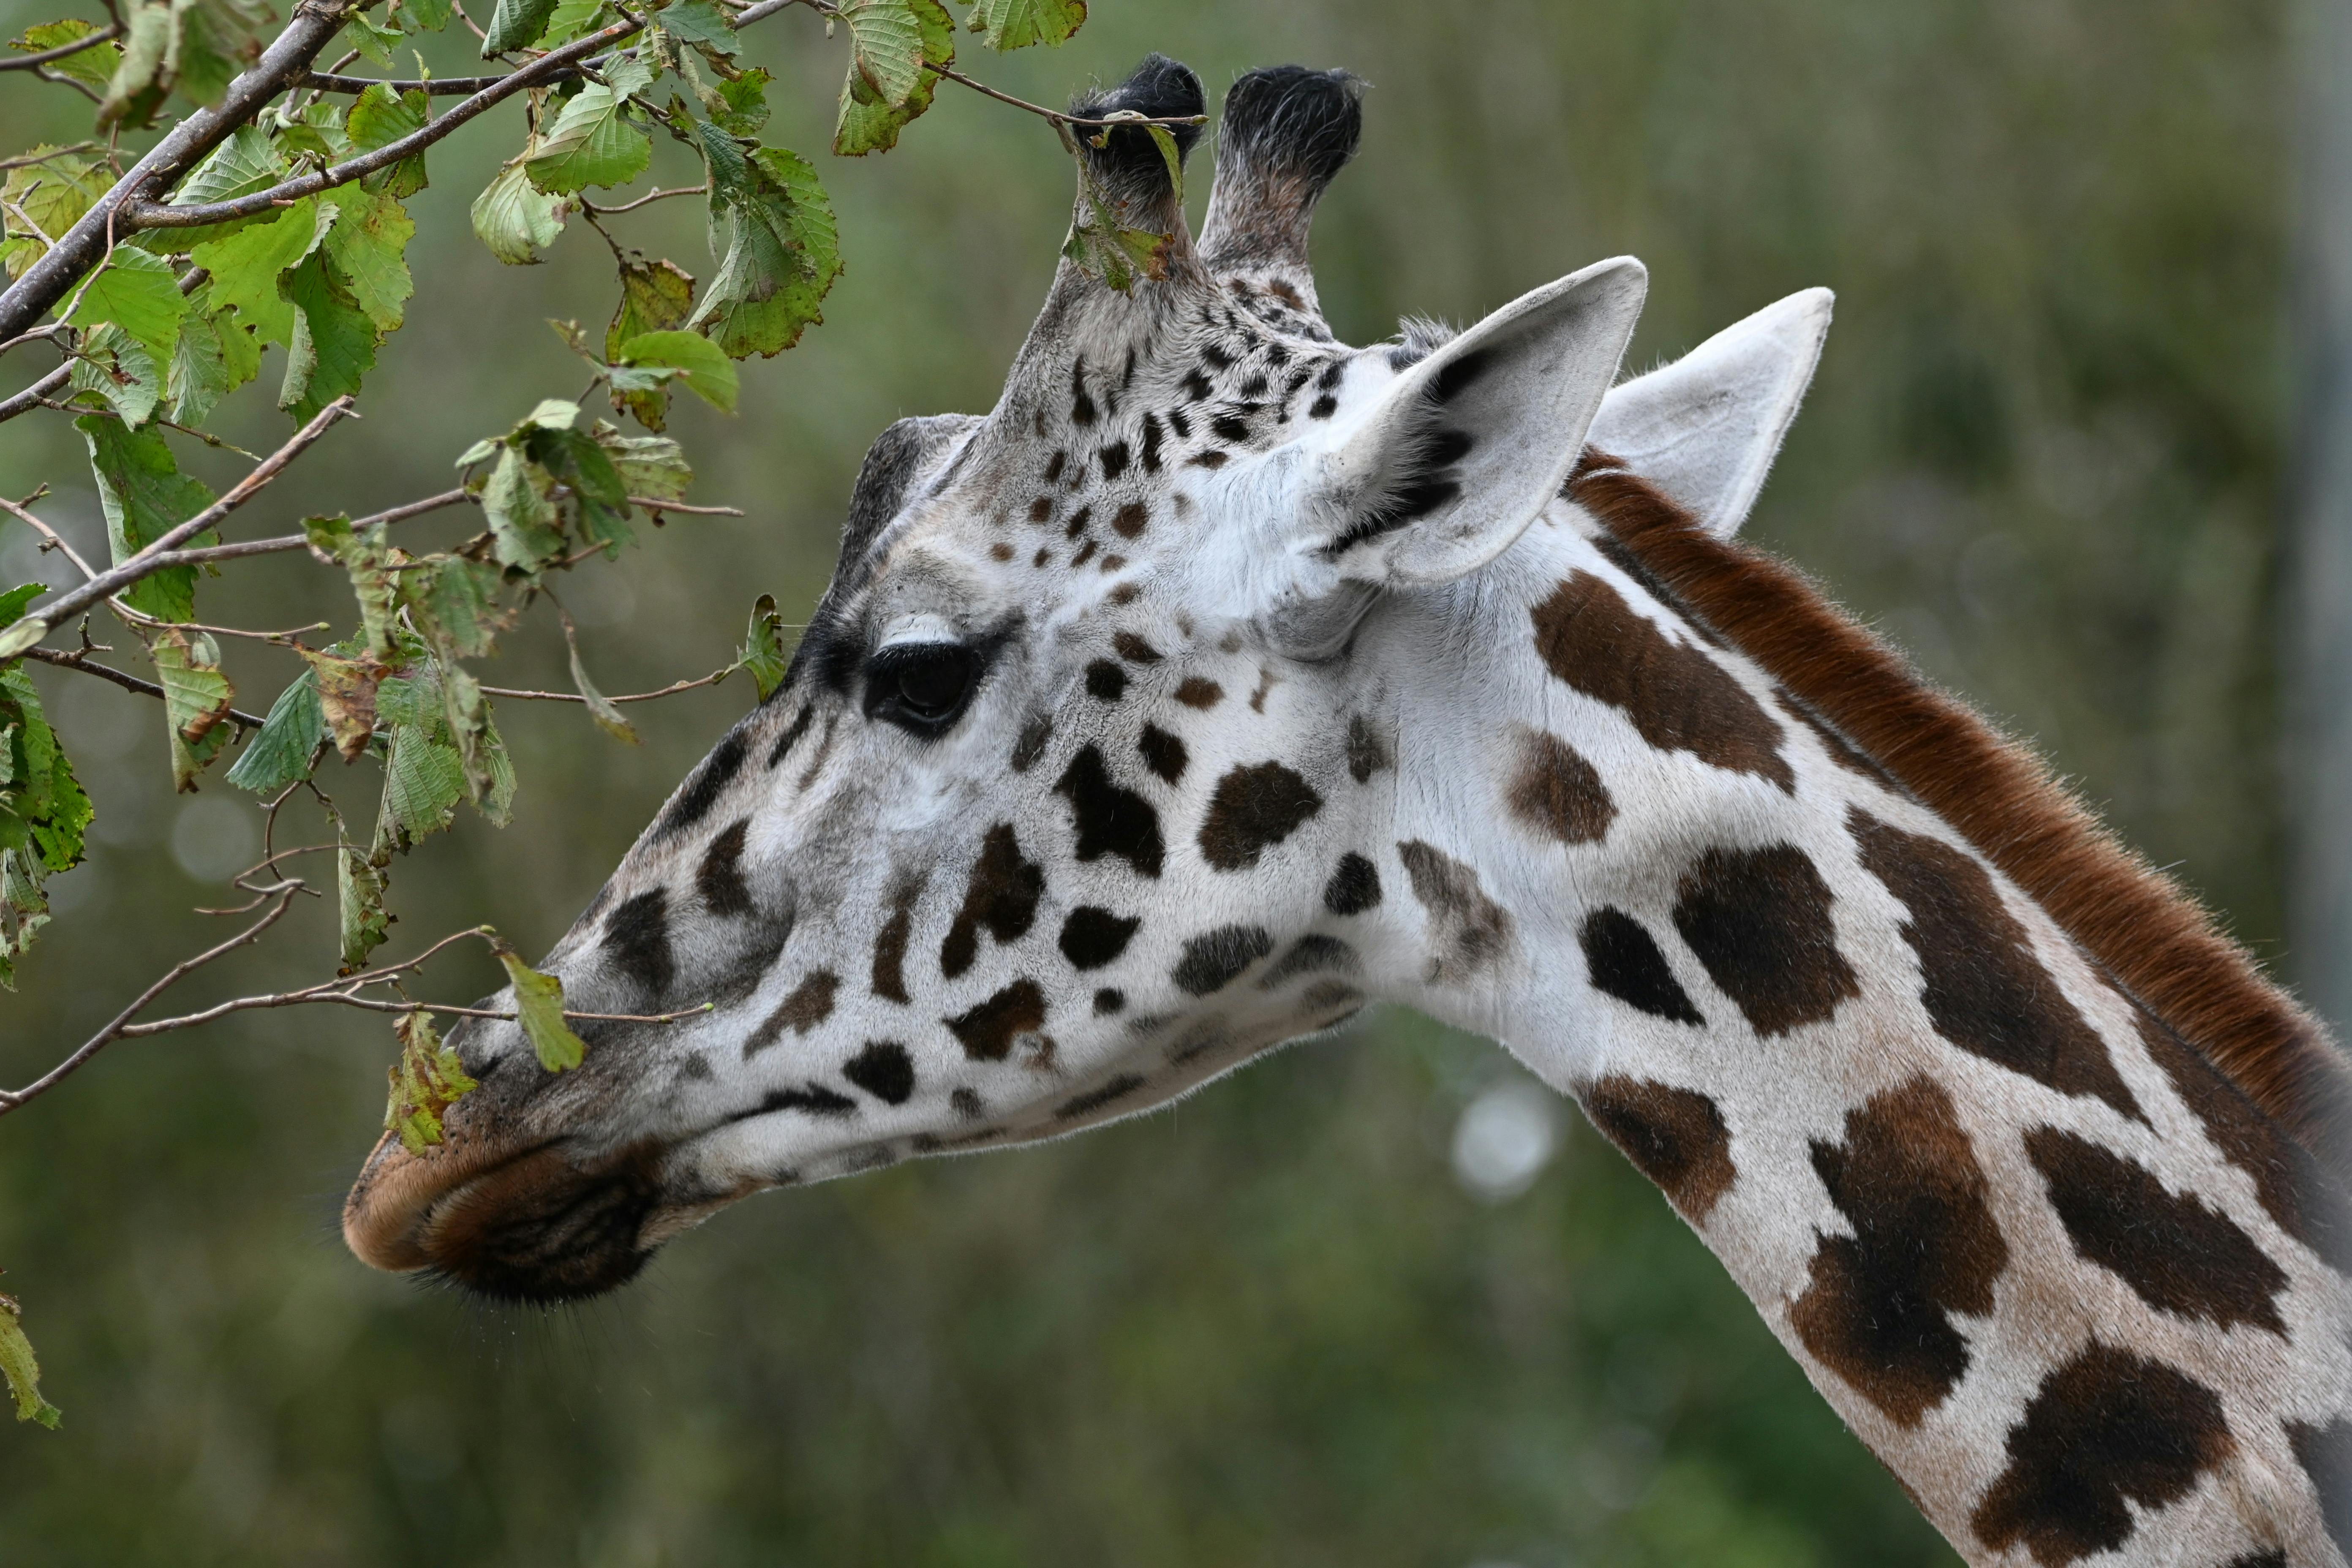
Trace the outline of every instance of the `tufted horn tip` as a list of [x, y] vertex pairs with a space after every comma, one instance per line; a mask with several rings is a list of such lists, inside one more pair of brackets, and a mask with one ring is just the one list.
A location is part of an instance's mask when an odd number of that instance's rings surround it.
[[1236, 80], [1226, 98], [1221, 121], [1215, 185], [1201, 244], [1213, 266], [1255, 263], [1304, 268], [1313, 208], [1332, 179], [1354, 155], [1361, 140], [1363, 81], [1346, 71], [1286, 65], [1253, 70]]
[[[1174, 188], [1162, 153], [1147, 130], [1133, 126], [1110, 128], [1100, 147], [1094, 144], [1099, 131], [1074, 128], [1092, 177], [1103, 190], [1138, 214], [1174, 208]], [[1205, 112], [1205, 94], [1198, 75], [1181, 62], [1155, 52], [1148, 55], [1123, 81], [1111, 89], [1081, 95], [1073, 100], [1070, 111], [1077, 119], [1098, 120], [1124, 110], [1157, 120], [1197, 119]], [[1199, 124], [1169, 126], [1181, 163], [1200, 137]]]

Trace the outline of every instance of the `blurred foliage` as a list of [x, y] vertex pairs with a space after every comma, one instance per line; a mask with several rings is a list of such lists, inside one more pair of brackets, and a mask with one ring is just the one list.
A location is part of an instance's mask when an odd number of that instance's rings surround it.
[[[276, 1014], [122, 1046], [0, 1131], [0, 1243], [66, 1426], [0, 1426], [0, 1552], [9, 1563], [1923, 1563], [1952, 1561], [1661, 1200], [1583, 1129], [1528, 1194], [1490, 1207], [1449, 1173], [1450, 1128], [1502, 1054], [1399, 1016], [1278, 1057], [1154, 1120], [1040, 1150], [919, 1165], [749, 1204], [678, 1243], [620, 1300], [551, 1317], [501, 1315], [360, 1268], [334, 1234], [340, 1194], [380, 1121], [391, 1039], [376, 1018]], [[1457, 8], [1381, 0], [1101, 0], [1066, 48], [986, 60], [988, 80], [1043, 102], [1160, 47], [1222, 83], [1274, 60], [1347, 65], [1372, 81], [1364, 152], [1318, 219], [1319, 287], [1342, 337], [1375, 340], [1406, 310], [1466, 320], [1598, 256], [1638, 253], [1654, 274], [1636, 363], [1667, 358], [1767, 300], [1815, 283], [1841, 295], [1820, 379], [1751, 526], [1909, 645], [1927, 669], [2039, 741], [2158, 863], [2175, 863], [2263, 952], [2281, 925], [2271, 607], [2281, 447], [2284, 44], [2278, 6], [2179, 0], [1774, 1], [1493, 0], [1469, 26]], [[730, 660], [747, 592], [772, 591], [786, 626], [814, 602], [863, 447], [896, 415], [987, 407], [1044, 290], [1069, 214], [1070, 166], [1046, 127], [942, 84], [929, 120], [885, 155], [820, 163], [849, 265], [793, 354], [745, 363], [733, 422], [682, 398], [667, 411], [708, 500], [745, 506], [747, 520], [672, 519], [658, 549], [581, 566], [562, 589], [609, 690], [644, 689]], [[413, 195], [409, 319], [370, 374], [367, 417], [252, 504], [238, 537], [430, 494], [465, 445], [581, 373], [545, 318], [600, 322], [611, 313], [611, 256], [575, 229], [534, 269], [502, 268], [470, 234], [467, 208], [520, 130], [509, 109], [436, 149], [433, 185]], [[33, 673], [97, 808], [89, 863], [48, 883], [58, 917], [0, 1035], [0, 1081], [27, 1079], [211, 929], [193, 914], [257, 814], [227, 788], [175, 799], [152, 704], [44, 668]], [[750, 691], [732, 686], [631, 710], [643, 746], [619, 745], [574, 708], [501, 711], [523, 786], [504, 833], [470, 819], [415, 852], [394, 900], [396, 941], [490, 921], [529, 952], [551, 942]], [[815, 16], [788, 14], [745, 36], [743, 60], [768, 69], [772, 144], [827, 146], [846, 87]], [[61, 419], [24, 420], [0, 449], [0, 490], [53, 482], [79, 542], [104, 538], [79, 436]], [[190, 988], [190, 1000], [312, 979], [337, 952], [331, 908]], [[317, 567], [274, 557], [205, 587], [211, 614], [276, 626], [312, 613]], [[15, 88], [0, 96], [0, 142], [86, 135], [86, 101]], [[649, 256], [707, 256], [695, 202], [614, 219]], [[559, 627], [509, 633], [502, 679], [560, 689], [569, 662]], [[450, 1000], [499, 984], [497, 962], [469, 946], [435, 983]], [[285, 684], [287, 655], [238, 645], [223, 659], [255, 691]], [[266, 450], [283, 417], [224, 405], [215, 427]], [[17, 531], [0, 534], [1, 584], [45, 571]], [[650, 178], [690, 184], [699, 163], [656, 137]], [[187, 471], [223, 489], [243, 464], [184, 449]], [[53, 16], [6, 3], [9, 32]]]

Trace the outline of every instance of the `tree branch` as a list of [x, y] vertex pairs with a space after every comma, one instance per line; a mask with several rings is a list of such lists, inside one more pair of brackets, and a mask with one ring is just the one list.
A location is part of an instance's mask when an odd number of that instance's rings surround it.
[[[459, 77], [442, 79], [394, 79], [354, 77], [313, 71], [306, 73], [292, 85], [325, 92], [358, 94], [380, 84], [400, 93], [415, 89], [434, 96], [464, 96], [487, 90], [506, 79], [503, 76]], [[581, 73], [575, 68], [559, 73], [553, 79], [565, 79]]]
[[[646, 692], [608, 697], [604, 700], [614, 704], [650, 701], [686, 691], [717, 684], [734, 673], [741, 666], [731, 665], [703, 678], [679, 680], [663, 689]], [[557, 701], [584, 704], [590, 700], [577, 693], [500, 688], [484, 685], [480, 689], [485, 695], [509, 699]]]
[[36, 644], [64, 620], [170, 564], [161, 559], [180, 543], [212, 528], [251, 498], [342, 417], [355, 417], [352, 396], [346, 395], [331, 402], [275, 452], [264, 459], [216, 501], [170, 530], [119, 564], [27, 611], [24, 618], [0, 634], [0, 658], [5, 658]]
[[[310, 543], [307, 536], [297, 534], [168, 552], [155, 557], [155, 569], [179, 565], [199, 565], [229, 559], [307, 549]], [[478, 504], [478, 498], [464, 489], [456, 489], [352, 521], [354, 531], [383, 523], [393, 523], [459, 504]]]

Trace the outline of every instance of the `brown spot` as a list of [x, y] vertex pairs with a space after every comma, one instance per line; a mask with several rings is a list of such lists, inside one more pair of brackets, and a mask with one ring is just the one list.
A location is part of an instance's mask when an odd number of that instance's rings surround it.
[[2028, 1132], [2024, 1147], [2045, 1181], [2050, 1199], [2079, 1255], [2118, 1276], [2150, 1306], [2179, 1316], [2200, 1318], [2224, 1329], [2243, 1321], [2285, 1335], [2272, 1299], [2289, 1283], [2285, 1275], [2238, 1226], [2191, 1194], [2173, 1194], [2153, 1173], [2089, 1140], [2048, 1125]]
[[1982, 1543], [1996, 1552], [2021, 1544], [2041, 1568], [2055, 1568], [2119, 1548], [2135, 1534], [2137, 1525], [2129, 1503], [2146, 1512], [2186, 1498], [2202, 1474], [2220, 1466], [2235, 1447], [2216, 1394], [2180, 1370], [2153, 1358], [2095, 1343], [2047, 1375], [2007, 1438], [2008, 1465], [1975, 1509], [1969, 1522]]
[[740, 869], [740, 861], [750, 825], [749, 818], [739, 818], [712, 840], [698, 868], [695, 883], [706, 908], [715, 914], [730, 918], [756, 913], [757, 904]]
[[1051, 547], [1040, 546], [1033, 556], [1033, 568], [1043, 569], [1048, 564], [1052, 558]]
[[1057, 1106], [1055, 1113], [1057, 1120], [1071, 1120], [1105, 1108], [1145, 1087], [1147, 1080], [1140, 1075], [1123, 1073], [1114, 1077], [1098, 1088], [1074, 1096]]
[[1198, 839], [1206, 861], [1218, 871], [1236, 871], [1255, 866], [1265, 850], [1280, 843], [1321, 809], [1322, 798], [1299, 773], [1276, 761], [1235, 766], [1222, 777], [1215, 787]]
[[1054, 508], [1053, 498], [1046, 496], [1040, 496], [1032, 500], [1028, 512], [1029, 521], [1034, 523], [1043, 524], [1050, 521]]
[[1130, 501], [1121, 506], [1113, 516], [1110, 527], [1123, 538], [1134, 539], [1143, 531], [1149, 521], [1149, 508], [1140, 501]]
[[1176, 689], [1174, 695], [1177, 701], [1198, 710], [1205, 710], [1213, 708], [1223, 699], [1223, 689], [1216, 681], [1192, 676], [1185, 679]]
[[1509, 946], [1512, 921], [1508, 913], [1484, 893], [1475, 870], [1420, 840], [1402, 841], [1397, 846], [1416, 898], [1429, 912], [1439, 949], [1432, 980], [1441, 983], [1462, 981], [1498, 963]]
[[1902, 831], [1853, 807], [1847, 823], [1859, 847], [1861, 862], [1905, 907], [1911, 917], [1900, 929], [1918, 956], [1922, 977], [1921, 1000], [1937, 1034], [1960, 1047], [2066, 1094], [2096, 1096], [2124, 1114], [2146, 1121], [2099, 1037], [2031, 952], [2026, 932], [2003, 905], [1987, 870], [1974, 858], [1935, 839]]
[[1912, 1427], [1958, 1385], [1972, 1358], [1950, 1314], [1985, 1315], [1993, 1308], [1993, 1285], [2008, 1263], [2008, 1248], [1986, 1203], [1987, 1182], [1945, 1090], [1924, 1077], [1878, 1095], [1845, 1117], [1843, 1144], [1811, 1143], [1811, 1161], [1832, 1202], [1855, 1230], [1853, 1237], [1822, 1236], [1812, 1259], [1808, 1288], [1790, 1308], [1790, 1324], [1811, 1354], [1900, 1426]]
[[1351, 851], [1343, 855], [1325, 886], [1323, 896], [1324, 906], [1332, 913], [1344, 916], [1360, 913], [1379, 905], [1382, 897], [1377, 868], [1369, 858]]
[[1052, 734], [1053, 721], [1050, 715], [1040, 713], [1030, 717], [1016, 740], [1016, 743], [1010, 759], [1012, 768], [1017, 773], [1026, 772], [1041, 756]]
[[1044, 868], [1022, 858], [1013, 826], [1004, 822], [989, 828], [980, 854], [970, 872], [963, 901], [940, 946], [940, 964], [943, 976], [952, 980], [968, 971], [976, 958], [979, 930], [984, 927], [1000, 945], [1015, 942], [1028, 931], [1045, 885]]
[[1280, 679], [1271, 667], [1262, 667], [1259, 682], [1249, 699], [1249, 705], [1253, 711], [1263, 714], [1267, 696]]
[[1096, 554], [1097, 547], [1097, 542], [1088, 538], [1073, 555], [1070, 564], [1073, 569], [1082, 566]]
[[1092, 520], [1091, 505], [1081, 505], [1076, 509], [1066, 521], [1064, 531], [1066, 539], [1076, 540], [1084, 532]]
[[1382, 737], [1368, 720], [1359, 713], [1350, 717], [1347, 738], [1348, 764], [1350, 774], [1359, 784], [1368, 783], [1373, 773], [1392, 765], [1392, 759]]
[[1149, 665], [1159, 662], [1162, 656], [1147, 639], [1131, 631], [1119, 631], [1113, 636], [1113, 647], [1120, 657], [1133, 663]]
[[1715, 847], [1705, 851], [1679, 880], [1674, 923], [1717, 986], [1736, 1003], [1759, 1035], [1770, 1037], [1832, 1017], [1840, 1003], [1860, 994], [1854, 973], [1838, 951], [1830, 910], [1834, 898], [1811, 859], [1793, 845], [1782, 844], [1750, 851]]
[[1643, 1173], [1661, 1188], [1674, 1206], [1694, 1226], [1704, 1225], [1716, 1203], [1735, 1184], [1737, 1173], [1729, 1155], [1729, 1132], [1716, 1102], [1703, 1093], [1613, 1074], [1592, 1082], [1583, 1092], [1580, 1101], [1591, 1121]]
[[1150, 771], [1172, 785], [1181, 780], [1188, 761], [1187, 748], [1178, 737], [1147, 722], [1139, 740], [1138, 749]]
[[1189, 465], [1210, 469], [1222, 468], [1228, 459], [1228, 455], [1223, 451], [1212, 448], [1202, 452], [1188, 459]]
[[1170, 976], [1179, 987], [1192, 996], [1207, 996], [1220, 990], [1272, 951], [1273, 939], [1263, 927], [1233, 925], [1217, 928], [1188, 941]]
[[803, 1037], [831, 1016], [839, 983], [837, 976], [825, 970], [813, 971], [746, 1039], [742, 1051], [745, 1060], [776, 1042], [787, 1027]]
[[876, 995], [905, 1005], [908, 1000], [903, 979], [903, 963], [909, 935], [912, 910], [923, 886], [919, 880], [905, 886], [895, 898], [892, 911], [874, 942], [869, 990]]
[[1013, 558], [1014, 551], [1009, 543], [999, 542], [990, 545], [989, 553], [992, 559], [1001, 563], [1009, 562]]
[[1066, 462], [1067, 454], [1065, 450], [1057, 449], [1051, 455], [1044, 474], [1045, 481], [1050, 484], [1058, 480], [1062, 474]]
[[1553, 675], [1575, 689], [1623, 710], [1643, 739], [1655, 748], [1688, 752], [1710, 765], [1764, 777], [1792, 793], [1795, 774], [1778, 750], [1783, 731], [1735, 678], [1700, 647], [1671, 639], [1598, 576], [1578, 571], [1531, 611], [1538, 651]]
[[2284, 1231], [2311, 1248], [2338, 1272], [2352, 1273], [2352, 1233], [2347, 1233], [2341, 1198], [2332, 1191], [2316, 1161], [2217, 1068], [2145, 1009], [2133, 1003], [2135, 1023], [2146, 1050], [2161, 1068], [2223, 1156], [2252, 1178], [2260, 1203]]
[[1018, 1037], [1039, 1031], [1046, 1016], [1045, 997], [1034, 982], [1024, 977], [1016, 980], [963, 1014], [943, 1020], [961, 1042], [969, 1058], [975, 1060], [1004, 1060]]
[[1128, 563], [1128, 557], [1116, 553], [1108, 553], [1104, 556], [1097, 570], [1105, 574], [1114, 573], [1123, 568]]
[[1569, 744], [1546, 731], [1521, 730], [1519, 764], [1507, 798], [1511, 811], [1525, 825], [1570, 846], [1602, 839], [1618, 812], [1596, 769]]
[[1637, 919], [1614, 907], [1603, 906], [1590, 913], [1580, 928], [1579, 940], [1593, 988], [1644, 1012], [1674, 1022], [1703, 1026], [1705, 1021], [1676, 978], [1648, 930]]
[[1106, 602], [1113, 606], [1123, 606], [1134, 601], [1140, 594], [1140, 587], [1133, 582], [1126, 582], [1114, 586], [1106, 596]]

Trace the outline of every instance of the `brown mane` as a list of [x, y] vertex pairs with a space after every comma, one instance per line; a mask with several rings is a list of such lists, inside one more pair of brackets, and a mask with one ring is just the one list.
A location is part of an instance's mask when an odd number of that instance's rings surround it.
[[2127, 992], [2202, 1053], [2250, 1099], [2343, 1179], [2352, 1142], [2352, 1075], [2324, 1026], [2260, 973], [2253, 961], [2173, 881], [2124, 845], [2027, 750], [2001, 736], [1975, 711], [1928, 684], [1895, 652], [1832, 603], [1798, 570], [1755, 549], [1711, 536], [1673, 501], [1610, 456], [1589, 450], [1569, 484], [1568, 496], [1592, 512], [1679, 606], [1733, 644], [1954, 827], [2031, 896]]

